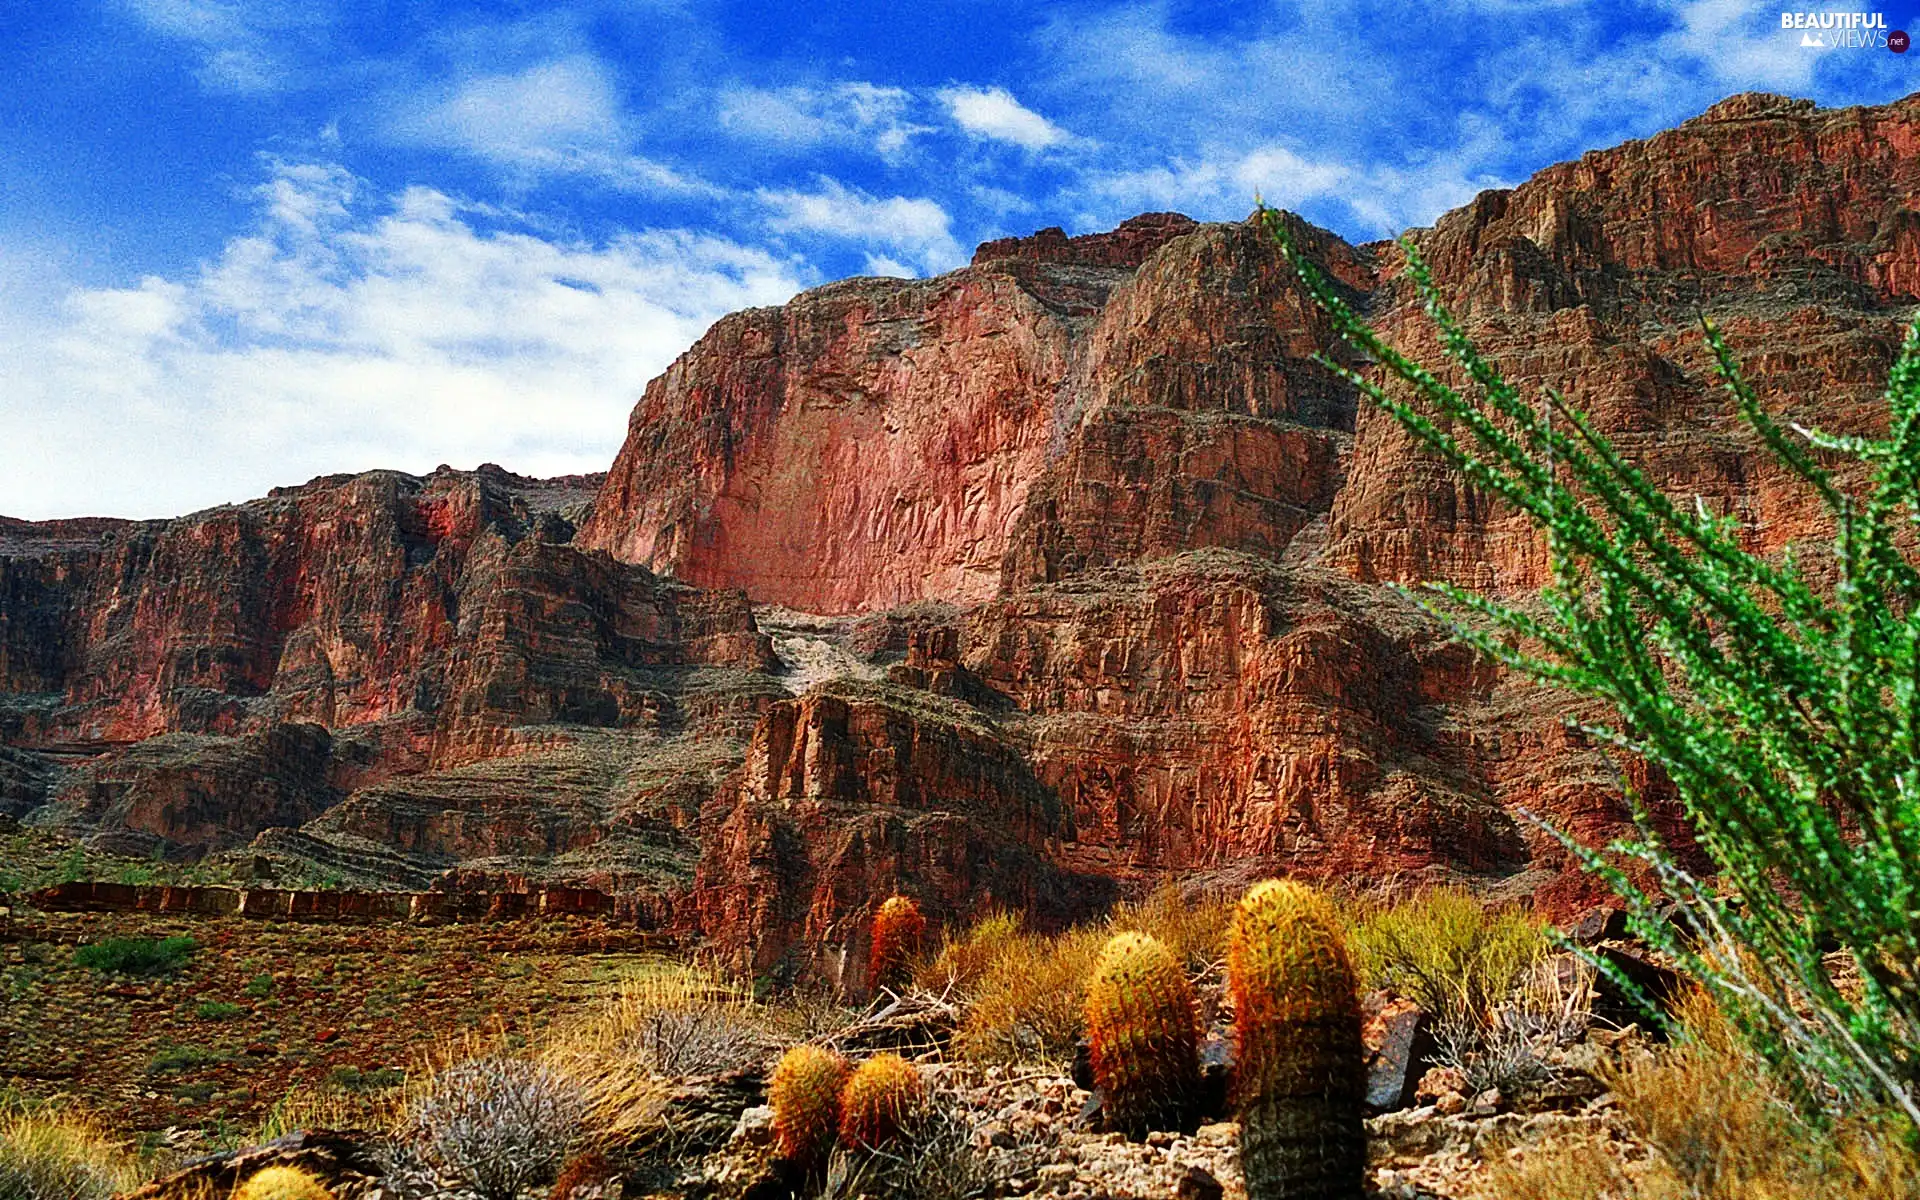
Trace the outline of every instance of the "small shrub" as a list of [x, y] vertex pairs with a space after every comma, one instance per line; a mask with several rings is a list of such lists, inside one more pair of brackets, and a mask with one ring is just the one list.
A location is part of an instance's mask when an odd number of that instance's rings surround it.
[[176, 973], [183, 968], [197, 948], [197, 944], [191, 936], [179, 935], [160, 939], [138, 938], [110, 938], [78, 948], [73, 955], [76, 964], [100, 973], [145, 976], [158, 976]]
[[590, 1119], [600, 1133], [628, 1138], [652, 1126], [662, 1109], [668, 1089], [662, 1077], [719, 1073], [760, 1062], [775, 1044], [769, 1015], [744, 992], [708, 970], [676, 965], [624, 983], [617, 994], [597, 1012], [563, 1025], [547, 1038], [539, 1053], [540, 1062], [585, 1099]]
[[1084, 992], [1106, 938], [1102, 929], [1084, 927], [1054, 937], [1023, 933], [1002, 942], [979, 980], [955, 1041], [961, 1057], [980, 1062], [1027, 1062], [1056, 1065], [1069, 1061], [1084, 1030]]
[[1590, 989], [1595, 973], [1590, 964], [1573, 956], [1541, 958], [1521, 976], [1505, 1001], [1497, 1004], [1487, 1025], [1469, 1030], [1442, 1027], [1437, 1030], [1438, 1060], [1466, 1071], [1470, 1094], [1494, 1087], [1507, 1095], [1552, 1078], [1551, 1049], [1578, 1040], [1590, 1025]]
[[582, 1096], [559, 1075], [537, 1063], [493, 1054], [458, 1063], [433, 1074], [410, 1107], [402, 1137], [486, 1200], [514, 1200], [522, 1190], [553, 1178], [578, 1134], [588, 1106]]
[[230, 1057], [226, 1053], [202, 1046], [190, 1044], [168, 1044], [161, 1047], [149, 1062], [146, 1069], [149, 1074], [168, 1074], [179, 1073], [225, 1062]]
[[244, 985], [243, 990], [248, 997], [255, 999], [263, 999], [271, 995], [274, 989], [274, 980], [270, 974], [262, 973], [252, 978]]
[[1447, 1060], [1474, 1074], [1477, 1060], [1495, 1040], [1511, 1050], [1510, 1010], [1502, 1011], [1518, 984], [1543, 961], [1551, 945], [1543, 922], [1511, 909], [1491, 910], [1466, 892], [1438, 888], [1361, 915], [1348, 934], [1356, 969], [1366, 986], [1390, 988], [1434, 1013], [1436, 1031]]
[[16, 1112], [0, 1116], [0, 1200], [102, 1200], [136, 1186], [142, 1174], [134, 1157], [111, 1143], [97, 1126], [81, 1118]]
[[202, 1020], [224, 1022], [245, 1015], [248, 1010], [243, 1006], [232, 1002], [213, 1000], [200, 1001], [195, 1010], [195, 1015]]
[[1025, 933], [1019, 915], [997, 910], [969, 926], [963, 933], [948, 938], [937, 955], [916, 973], [915, 984], [924, 989], [965, 1001], [971, 999], [992, 971], [995, 963], [1017, 941], [1032, 936]]

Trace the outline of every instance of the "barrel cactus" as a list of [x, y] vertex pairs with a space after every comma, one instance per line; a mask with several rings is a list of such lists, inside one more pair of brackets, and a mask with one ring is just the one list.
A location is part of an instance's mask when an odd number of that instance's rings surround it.
[[311, 1174], [298, 1168], [287, 1166], [269, 1166], [252, 1175], [233, 1195], [233, 1200], [334, 1200], [333, 1193]]
[[1086, 1023], [1092, 1069], [1108, 1127], [1138, 1138], [1150, 1131], [1183, 1129], [1195, 1111], [1199, 1087], [1196, 1003], [1193, 989], [1179, 961], [1163, 943], [1148, 935], [1123, 931], [1110, 939], [1100, 954], [1086, 998]]
[[1325, 897], [1298, 883], [1270, 880], [1256, 885], [1241, 900], [1234, 919], [1228, 959], [1229, 982], [1235, 1010], [1237, 1101], [1242, 1124], [1240, 1152], [1249, 1200], [1358, 1200], [1366, 1162], [1362, 1110], [1365, 1080], [1355, 979], [1333, 909]]
[[873, 922], [869, 962], [869, 988], [874, 991], [887, 987], [899, 987], [910, 979], [914, 960], [919, 950], [926, 923], [917, 902], [905, 895], [893, 895], [880, 905]]
[[869, 1151], [881, 1149], [907, 1133], [926, 1101], [917, 1069], [896, 1053], [882, 1053], [862, 1063], [848, 1081], [842, 1095], [841, 1140], [850, 1148]]
[[840, 1122], [840, 1096], [852, 1069], [846, 1059], [834, 1051], [811, 1045], [798, 1045], [787, 1051], [779, 1061], [769, 1082], [768, 1093], [772, 1111], [776, 1154], [810, 1170], [825, 1162]]

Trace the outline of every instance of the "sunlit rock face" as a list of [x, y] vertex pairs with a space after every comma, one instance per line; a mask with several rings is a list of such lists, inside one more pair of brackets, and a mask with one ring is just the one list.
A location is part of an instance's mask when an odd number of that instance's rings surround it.
[[[1446, 471], [1324, 364], [1374, 370], [1341, 345], [1261, 229], [1148, 213], [1109, 233], [1070, 238], [1059, 230], [983, 244], [969, 267], [929, 280], [853, 279], [723, 319], [645, 390], [608, 476], [539, 481], [498, 470], [334, 477], [171, 522], [0, 523], [0, 810], [131, 846], [187, 855], [249, 844], [371, 879], [549, 877], [675, 897], [673, 923], [755, 970], [857, 971], [870, 907], [903, 888], [946, 923], [1004, 904], [1063, 922], [1163, 876], [1227, 883], [1276, 870], [1341, 877], [1458, 879], [1569, 908], [1593, 893], [1529, 814], [1593, 840], [1622, 827], [1616, 768], [1564, 728], [1566, 705], [1475, 661], [1390, 585], [1439, 577], [1518, 596], [1543, 582], [1545, 555], [1525, 523]], [[1723, 326], [1767, 402], [1794, 419], [1841, 431], [1870, 429], [1904, 318], [1920, 296], [1920, 99], [1844, 111], [1749, 94], [1653, 138], [1583, 155], [1411, 233], [1445, 299], [1512, 381], [1565, 392], [1669, 491], [1736, 515], [1758, 549], [1821, 534], [1819, 506], [1757, 453], [1711, 382], [1697, 317]], [[1431, 362], [1438, 350], [1397, 244], [1356, 245], [1294, 220], [1307, 250], [1390, 341]]]

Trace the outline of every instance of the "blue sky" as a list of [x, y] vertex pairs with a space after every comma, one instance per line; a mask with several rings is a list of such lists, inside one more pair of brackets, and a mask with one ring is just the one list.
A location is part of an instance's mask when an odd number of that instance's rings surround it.
[[[584, 0], [483, 6], [405, 0], [20, 0], [0, 7], [0, 514], [170, 516], [335, 471], [496, 463], [535, 474], [605, 469], [639, 390], [720, 314], [850, 274], [932, 274], [963, 264], [977, 241], [1055, 224], [1084, 233], [1154, 208], [1225, 220], [1245, 215], [1256, 193], [1355, 239], [1389, 236], [1555, 161], [1672, 125], [1733, 92], [1764, 88], [1836, 104], [1884, 102], [1920, 89], [1920, 52], [1803, 48], [1774, 3], [1568, 4], [1554, 0], [1048, 5], [981, 0], [858, 6]], [[1920, 22], [1918, 4], [1880, 9], [1891, 28]]]

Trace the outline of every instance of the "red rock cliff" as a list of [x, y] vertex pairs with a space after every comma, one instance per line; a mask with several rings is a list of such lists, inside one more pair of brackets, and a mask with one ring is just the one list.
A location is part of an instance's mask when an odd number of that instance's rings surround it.
[[[1883, 107], [1830, 110], [1772, 95], [1734, 96], [1676, 129], [1549, 168], [1510, 192], [1488, 192], [1414, 235], [1440, 286], [1484, 349], [1525, 389], [1558, 388], [1586, 410], [1665, 487], [1740, 515], [1756, 546], [1772, 550], [1820, 528], [1816, 503], [1782, 476], [1739, 429], [1711, 375], [1696, 319], [1702, 312], [1720, 322], [1767, 403], [1791, 417], [1836, 430], [1860, 430], [1877, 418], [1877, 399], [1920, 279], [1920, 96]], [[1444, 577], [1484, 587], [1530, 588], [1542, 581], [1545, 560], [1523, 522], [1500, 510], [1413, 446], [1392, 420], [1370, 409], [1361, 414], [1347, 483], [1334, 506], [1332, 558], [1358, 579], [1399, 580]], [[1430, 333], [1396, 261], [1372, 302], [1389, 337], [1436, 359]]]
[[[857, 969], [863, 918], [878, 897], [905, 888], [946, 921], [1005, 902], [1063, 919], [1105, 899], [1109, 880], [1276, 870], [1460, 878], [1572, 905], [1585, 888], [1520, 807], [1598, 839], [1623, 819], [1611, 766], [1561, 729], [1561, 705], [1472, 661], [1382, 583], [1439, 576], [1506, 591], [1534, 586], [1544, 565], [1529, 530], [1442, 469], [1315, 358], [1348, 353], [1255, 229], [1150, 213], [1104, 235], [1041, 234], [985, 244], [967, 268], [933, 280], [852, 280], [723, 320], [645, 391], [607, 480], [526, 481], [499, 471], [335, 478], [174, 522], [0, 522], [0, 807], [145, 845], [209, 847], [245, 840], [390, 877], [525, 867], [622, 886], [688, 885], [677, 920], [754, 969]], [[1488, 192], [1412, 236], [1477, 339], [1522, 387], [1563, 389], [1666, 487], [1738, 514], [1755, 546], [1772, 549], [1820, 530], [1815, 508], [1755, 454], [1709, 383], [1695, 315], [1720, 320], [1771, 403], [1833, 429], [1863, 428], [1920, 281], [1920, 99], [1834, 112], [1773, 96], [1740, 96], [1677, 129], [1549, 168], [1514, 190]], [[1300, 224], [1311, 251], [1394, 342], [1435, 358], [1396, 246], [1357, 246]]]
[[[15, 767], [41, 794], [10, 799], [16, 810], [51, 800], [39, 819], [97, 831], [127, 849], [212, 850], [333, 813], [330, 829], [416, 855], [421, 868], [498, 854], [545, 854], [606, 840], [610, 819], [654, 804], [622, 781], [619, 762], [669, 750], [681, 740], [744, 737], [766, 696], [772, 649], [740, 594], [704, 592], [565, 544], [592, 501], [598, 478], [535, 481], [492, 468], [418, 478], [391, 472], [325, 479], [257, 501], [166, 522], [6, 523], [0, 537], [0, 730], [37, 773]], [[544, 814], [516, 836], [509, 815], [525, 784], [509, 771], [468, 767], [504, 755], [539, 763]], [[682, 811], [703, 802], [713, 765], [696, 761]], [[706, 672], [695, 694], [684, 695], [690, 672]], [[452, 770], [459, 787], [432, 782]], [[560, 821], [571, 833], [540, 832]]]

